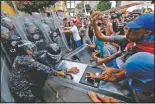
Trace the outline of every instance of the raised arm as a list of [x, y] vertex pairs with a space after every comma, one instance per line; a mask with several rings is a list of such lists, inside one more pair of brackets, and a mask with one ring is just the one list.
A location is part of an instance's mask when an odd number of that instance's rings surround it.
[[91, 20], [94, 30], [96, 36], [100, 41], [109, 42], [109, 36], [103, 36], [100, 30], [99, 29], [97, 24], [96, 23], [97, 17], [98, 19], [99, 14], [100, 13], [96, 12], [92, 14], [91, 18], [92, 22]]

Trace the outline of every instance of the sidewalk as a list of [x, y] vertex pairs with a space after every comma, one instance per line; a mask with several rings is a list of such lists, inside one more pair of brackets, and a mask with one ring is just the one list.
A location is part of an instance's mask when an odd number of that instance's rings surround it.
[[[86, 92], [81, 92], [77, 90], [72, 89], [56, 83], [57, 82], [48, 81], [48, 79], [43, 89], [44, 99], [45, 97], [46, 102], [92, 102], [89, 98]], [[56, 91], [60, 92], [59, 93], [59, 97], [57, 99], [56, 96]]]

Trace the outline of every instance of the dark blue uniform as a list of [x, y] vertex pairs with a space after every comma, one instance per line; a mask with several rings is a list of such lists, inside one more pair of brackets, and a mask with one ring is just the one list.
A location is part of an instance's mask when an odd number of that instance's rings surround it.
[[56, 75], [56, 71], [49, 67], [40, 63], [33, 57], [29, 55], [20, 55], [22, 56], [17, 56], [13, 64], [13, 67], [11, 76], [10, 83], [9, 85], [12, 93], [15, 98], [16, 101], [17, 99], [17, 102], [38, 102], [42, 101], [42, 97], [43, 99], [41, 92], [41, 88], [43, 87], [48, 74], [51, 74]]

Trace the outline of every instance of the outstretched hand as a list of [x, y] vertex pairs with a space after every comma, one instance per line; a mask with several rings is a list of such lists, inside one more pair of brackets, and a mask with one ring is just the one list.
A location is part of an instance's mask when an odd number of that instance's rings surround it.
[[95, 78], [96, 75], [90, 72], [87, 72], [86, 74], [86, 78]]
[[116, 70], [118, 69], [110, 68], [105, 68], [104, 74], [103, 72], [102, 75], [102, 79], [105, 80], [106, 80], [110, 77], [111, 77], [115, 69]]
[[67, 70], [68, 73], [73, 73], [75, 74], [79, 73], [79, 69], [76, 67], [72, 67], [72, 68]]
[[97, 20], [99, 18], [100, 12], [99, 11], [95, 11], [95, 13], [94, 11], [90, 17], [92, 22]]
[[117, 99], [110, 97], [106, 96], [102, 96], [98, 94], [96, 94], [98, 98], [101, 102], [108, 103], [117, 103], [119, 101]]

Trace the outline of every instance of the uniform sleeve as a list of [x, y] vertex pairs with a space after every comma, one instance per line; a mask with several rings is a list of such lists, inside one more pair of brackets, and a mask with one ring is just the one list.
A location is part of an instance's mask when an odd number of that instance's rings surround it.
[[53, 69], [45, 65], [43, 65], [43, 64], [38, 62], [31, 58], [32, 59], [25, 58], [27, 59], [23, 58], [22, 58], [20, 62], [17, 63], [22, 67], [23, 67], [28, 70], [33, 70], [42, 71], [48, 74], [51, 74], [56, 75], [56, 73], [56, 72], [58, 72]]
[[126, 36], [110, 36], [109, 40], [110, 38], [110, 42], [113, 42], [121, 46], [121, 50], [124, 50], [127, 44], [128, 44], [128, 40], [124, 37]]

